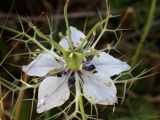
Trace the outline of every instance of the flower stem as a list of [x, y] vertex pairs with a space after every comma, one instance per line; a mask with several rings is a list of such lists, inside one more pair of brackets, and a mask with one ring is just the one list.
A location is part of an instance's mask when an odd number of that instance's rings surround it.
[[[24, 99], [25, 91], [26, 90], [20, 90], [20, 93], [19, 93], [17, 102], [15, 108], [15, 115], [13, 120], [20, 120], [20, 117], [19, 119], [21, 110], [23, 99]], [[28, 76], [26, 75], [25, 74], [22, 78], [24, 82], [27, 82], [28, 80]], [[25, 86], [24, 85], [23, 83], [21, 87]]]
[[64, 9], [64, 15], [66, 26], [68, 37], [69, 41], [67, 42], [69, 42], [69, 46], [72, 51], [73, 49], [73, 45], [71, 37], [71, 31], [69, 25], [68, 16], [67, 15], [67, 11], [69, 0], [66, 0], [66, 3]]
[[4, 110], [3, 106], [2, 93], [2, 88], [1, 87], [2, 87], [0, 83], [0, 91], [1, 91], [0, 94], [0, 120], [3, 119], [4, 116], [3, 115]]
[[86, 120], [85, 115], [84, 107], [82, 95], [80, 95], [79, 98], [79, 103], [80, 111], [82, 116], [82, 120]]
[[79, 101], [77, 102], [80, 104], [76, 105], [78, 107], [79, 106], [82, 118], [82, 120], [86, 120], [85, 115], [84, 106], [81, 92], [80, 81], [79, 75], [76, 73], [75, 72], [76, 86], [76, 95], [78, 99], [75, 101]]
[[152, 0], [152, 2], [150, 8], [149, 17], [148, 15], [146, 26], [145, 24], [144, 30], [141, 37], [140, 42], [139, 42], [135, 53], [132, 59], [131, 67], [132, 65], [133, 67], [136, 63], [139, 56], [141, 50], [143, 46], [144, 41], [145, 43], [146, 38], [151, 26], [154, 15], [155, 8], [156, 2], [156, 0]]

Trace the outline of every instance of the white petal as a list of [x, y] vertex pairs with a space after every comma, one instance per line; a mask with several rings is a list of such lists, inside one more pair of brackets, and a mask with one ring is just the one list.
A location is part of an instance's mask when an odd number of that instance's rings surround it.
[[48, 72], [56, 68], [58, 68], [62, 66], [61, 64], [57, 62], [53, 56], [49, 54], [46, 54], [42, 53], [44, 54], [39, 54], [36, 59], [35, 59], [29, 64], [25, 66], [22, 66], [22, 69], [27, 75], [32, 76], [37, 76], [41, 77], [45, 76]]
[[68, 37], [66, 37], [62, 39], [59, 43], [59, 44], [65, 48], [69, 48]]
[[45, 111], [49, 110], [55, 107], [62, 106], [60, 105], [64, 104], [64, 102], [68, 100], [70, 93], [67, 82], [68, 78], [68, 77], [64, 76], [66, 77], [56, 77], [53, 76], [49, 77], [43, 80], [39, 87], [38, 96], [37, 112], [40, 113], [44, 112]]
[[[75, 47], [79, 46], [78, 45], [81, 41], [80, 42], [81, 38], [83, 39], [87, 36], [83, 35], [85, 34], [83, 33], [76, 28], [71, 26], [70, 28], [71, 32], [71, 36], [74, 48]], [[68, 37], [67, 35], [66, 38], [62, 39], [59, 44], [63, 46], [65, 48], [69, 48]]]
[[117, 75], [124, 71], [126, 71], [130, 69], [130, 66], [125, 62], [120, 61], [120, 60], [113, 57], [107, 53], [103, 52], [100, 52], [100, 56], [99, 57], [95, 56], [90, 63], [91, 64], [93, 64], [96, 68], [96, 70], [104, 73], [108, 75], [106, 76], [110, 76], [108, 77], [115, 75]]
[[86, 98], [87, 99], [91, 102], [97, 104], [107, 105], [111, 105], [117, 102], [117, 98], [116, 95], [117, 91], [115, 86], [111, 79], [103, 74], [104, 73], [100, 73], [98, 72], [93, 74], [85, 72], [82, 73], [84, 74], [80, 77], [83, 79], [83, 91], [84, 95]]
[[83, 40], [86, 36], [80, 31], [74, 27], [71, 26], [70, 28], [71, 30], [71, 35], [73, 43], [75, 47], [81, 42], [80, 39], [82, 38]]

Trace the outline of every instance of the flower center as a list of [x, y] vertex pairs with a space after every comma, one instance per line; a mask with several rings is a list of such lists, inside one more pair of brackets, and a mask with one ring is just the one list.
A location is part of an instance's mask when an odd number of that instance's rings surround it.
[[82, 64], [84, 57], [83, 53], [78, 52], [74, 51], [66, 51], [64, 54], [64, 58], [67, 65], [70, 69], [74, 71], [77, 70], [81, 69], [82, 68]]

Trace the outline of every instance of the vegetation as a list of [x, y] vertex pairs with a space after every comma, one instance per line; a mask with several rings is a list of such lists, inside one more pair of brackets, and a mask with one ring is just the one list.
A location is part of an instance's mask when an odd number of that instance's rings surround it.
[[[116, 84], [119, 99], [117, 104], [114, 106], [105, 106], [97, 105], [97, 107], [85, 104], [85, 113], [88, 114], [97, 115], [97, 109], [98, 111], [98, 116], [88, 116], [96, 119], [101, 118], [105, 120], [156, 120], [160, 119], [160, 79], [159, 75], [160, 53], [160, 34], [159, 36], [160, 28], [160, 2], [156, 0], [109, 0], [109, 6], [106, 10], [106, 0], [88, 0], [84, 1], [78, 0], [70, 0], [68, 8], [68, 18], [69, 24], [76, 27], [81, 30], [84, 30], [84, 33], [88, 33], [96, 23], [105, 19], [107, 15], [113, 15], [107, 22], [107, 32], [101, 36], [101, 39], [96, 46], [96, 49], [100, 50], [106, 47], [105, 51], [125, 61], [132, 66], [131, 70], [121, 75], [112, 77]], [[37, 91], [39, 80], [35, 77], [29, 77], [23, 73], [21, 67], [27, 64], [37, 56], [43, 48], [38, 44], [40, 43], [47, 48], [51, 48], [49, 42], [45, 40], [46, 35], [51, 35], [58, 43], [63, 32], [65, 35], [66, 28], [65, 19], [63, 13], [65, 2], [65, 0], [53, 0], [55, 1], [43, 0], [39, 1], [35, 0], [30, 1], [14, 0], [12, 2], [9, 0], [1, 0], [0, 15], [0, 96], [0, 120], [6, 120], [10, 119], [19, 120], [23, 120], [64, 119], [64, 113], [57, 117], [58, 113], [63, 113], [62, 111], [66, 108], [67, 104], [59, 108], [53, 109], [40, 115], [36, 112], [37, 96], [38, 92]], [[43, 35], [37, 33], [36, 38], [41, 42], [34, 44], [36, 43], [29, 38], [33, 38], [35, 30], [38, 30], [42, 31]], [[74, 110], [74, 106], [69, 109], [69, 114]], [[101, 30], [97, 30], [95, 34], [101, 34]], [[69, 100], [70, 101], [74, 100], [74, 94]], [[83, 99], [83, 103], [87, 103], [87, 99]], [[79, 113], [77, 119], [82, 115]], [[118, 81], [115, 79], [121, 79]]]

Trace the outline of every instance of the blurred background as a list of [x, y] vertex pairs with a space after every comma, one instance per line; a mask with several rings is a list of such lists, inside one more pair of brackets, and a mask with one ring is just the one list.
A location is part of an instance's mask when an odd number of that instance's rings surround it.
[[[126, 97], [123, 104], [117, 104], [114, 113], [111, 106], [103, 107], [99, 107], [99, 116], [105, 120], [160, 120], [160, 73], [159, 75], [160, 69], [159, 67], [160, 63], [160, 1], [158, 0], [156, 2], [156, 7], [154, 13], [154, 18], [152, 21], [151, 26], [140, 51], [140, 53], [136, 61], [137, 65], [140, 61], [140, 63], [133, 73], [136, 75], [145, 69], [150, 69], [154, 67], [148, 74], [154, 74], [151, 76], [134, 82], [131, 88], [126, 90]], [[49, 29], [48, 28], [47, 15], [53, 23], [53, 28], [55, 32], [55, 38], [59, 39], [57, 33], [61, 30], [64, 34], [65, 28], [63, 13], [63, 8], [66, 0], [0, 0], [0, 25], [9, 27], [17, 30], [21, 30], [19, 19], [22, 20], [25, 29], [28, 29], [28, 26], [24, 19], [30, 19], [35, 25], [43, 30], [44, 33], [48, 33]], [[110, 19], [109, 22], [108, 27], [113, 29], [120, 25], [120, 29], [128, 29], [121, 31], [122, 35], [121, 39], [117, 47], [121, 54], [115, 51], [113, 51], [114, 56], [121, 57], [123, 54], [123, 59], [130, 64], [132, 64], [133, 57], [140, 41], [149, 15], [149, 11], [151, 6], [152, 0], [109, 0], [110, 11], [112, 15], [118, 15], [120, 16]], [[11, 82], [13, 81], [12, 78], [4, 68], [6, 68], [14, 77], [19, 78], [21, 77], [21, 70], [20, 66], [26, 64], [27, 62], [25, 57], [17, 56], [10, 56], [14, 54], [22, 53], [26, 51], [24, 43], [19, 43], [15, 40], [8, 40], [15, 35], [11, 32], [1, 29], [0, 40], [0, 60], [1, 64], [0, 69], [0, 76]], [[68, 14], [69, 20], [71, 25], [76, 27], [81, 30], [83, 30], [86, 22], [86, 26], [85, 33], [87, 33], [100, 19], [99, 12], [103, 18], [106, 14], [106, 0], [70, 0], [68, 10]], [[102, 48], [113, 41], [116, 41], [115, 34], [109, 32], [102, 36], [101, 42], [98, 43], [97, 48], [98, 49]], [[12, 109], [11, 104], [11, 95], [8, 95], [3, 102], [4, 112], [5, 116], [3, 119], [8, 119], [10, 115], [9, 112]], [[21, 111], [20, 120], [29, 120], [30, 110], [29, 103], [24, 102]], [[7, 91], [6, 87], [1, 86], [1, 96], [3, 96]], [[26, 96], [31, 96], [32, 91], [26, 92]], [[6, 56], [10, 51], [12, 50], [8, 57], [2, 62], [1, 62]], [[30, 50], [34, 50], [37, 46], [32, 45]], [[123, 86], [118, 87], [118, 91], [122, 91]], [[117, 35], [120, 36], [120, 32], [117, 32]], [[36, 117], [37, 115], [35, 112], [34, 114]], [[32, 119], [35, 120], [34, 116]]]

